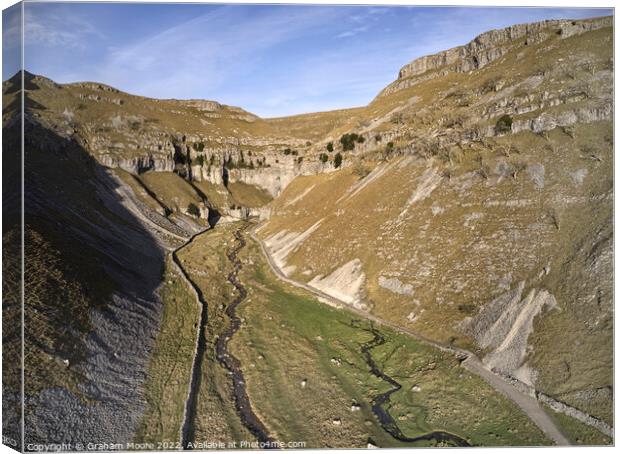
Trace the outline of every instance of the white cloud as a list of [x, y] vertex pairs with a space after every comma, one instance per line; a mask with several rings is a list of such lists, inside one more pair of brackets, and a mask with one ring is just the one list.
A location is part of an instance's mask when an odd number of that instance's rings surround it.
[[294, 8], [287, 10], [279, 10], [253, 17], [246, 17], [241, 22], [230, 8], [223, 7], [192, 20], [175, 26], [126, 47], [111, 51], [98, 72], [98, 77], [112, 84], [120, 85], [140, 94], [174, 97], [193, 97], [198, 86], [202, 92], [217, 88], [224, 80], [240, 71], [250, 71], [261, 60], [261, 51], [295, 38], [309, 28], [315, 27], [326, 19], [327, 11], [316, 8]]
[[340, 33], [335, 36], [337, 38], [342, 38], [351, 37], [364, 32], [368, 30], [368, 26], [360, 26]]
[[65, 14], [53, 13], [44, 8], [43, 9], [34, 4], [27, 4], [24, 10], [24, 29], [25, 45], [30, 46], [34, 45], [48, 47], [60, 47], [82, 49], [87, 47], [88, 40], [95, 38], [93, 37], [103, 38], [103, 36], [91, 23], [71, 14]]

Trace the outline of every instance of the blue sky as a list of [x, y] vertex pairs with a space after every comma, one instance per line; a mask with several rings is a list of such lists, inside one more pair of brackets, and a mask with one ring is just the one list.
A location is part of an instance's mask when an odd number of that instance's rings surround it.
[[[62, 83], [87, 80], [107, 83], [130, 93], [159, 98], [203, 98], [237, 106], [266, 117], [365, 105], [385, 86], [396, 78], [399, 68], [415, 58], [466, 43], [481, 32], [514, 24], [552, 18], [581, 18], [612, 14], [611, 10], [596, 9], [490, 8], [447, 7], [443, 8], [366, 6], [245, 5], [26, 3], [25, 22], [25, 68], [34, 73], [44, 75]], [[17, 19], [6, 13], [3, 18], [4, 47], [9, 60], [4, 59], [3, 80], [15, 73], [18, 67], [10, 64], [11, 48], [6, 43], [15, 42]]]

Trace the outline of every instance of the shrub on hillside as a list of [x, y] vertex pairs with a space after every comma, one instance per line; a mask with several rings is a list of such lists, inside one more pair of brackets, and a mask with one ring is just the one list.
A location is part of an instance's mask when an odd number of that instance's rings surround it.
[[508, 115], [503, 115], [497, 121], [495, 129], [497, 133], [502, 134], [507, 133], [511, 131], [513, 120], [511, 119], [513, 118]]
[[187, 213], [193, 216], [198, 217], [200, 216], [200, 211], [198, 207], [198, 206], [191, 202], [190, 202], [187, 208]]
[[339, 168], [342, 164], [343, 159], [342, 154], [338, 152], [335, 156], [334, 159], [334, 166], [335, 168]]
[[362, 179], [367, 176], [370, 172], [370, 170], [360, 161], [356, 161], [354, 165], [353, 166], [353, 174], [357, 176], [361, 179]]
[[319, 156], [319, 160], [323, 163], [326, 163], [328, 161], [329, 157], [327, 154], [323, 153], [322, 152]]
[[[358, 134], [354, 133], [349, 133], [351, 134], [346, 134], [342, 135], [340, 139], [340, 143], [342, 144], [343, 150], [344, 151], [349, 151], [354, 149], [355, 148], [355, 144], [356, 142], [360, 142], [360, 137]], [[365, 139], [361, 138], [361, 142], [365, 141], [363, 140]]]
[[327, 151], [329, 152], [333, 152], [333, 142], [329, 142], [326, 147]]

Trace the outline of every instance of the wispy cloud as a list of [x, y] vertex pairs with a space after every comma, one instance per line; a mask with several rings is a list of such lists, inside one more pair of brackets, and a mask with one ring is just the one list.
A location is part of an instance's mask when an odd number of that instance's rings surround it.
[[103, 38], [103, 34], [90, 23], [72, 14], [65, 14], [51, 13], [45, 10], [26, 8], [24, 15], [24, 29], [25, 45], [49, 47], [63, 47], [73, 49], [78, 48], [82, 49], [86, 48], [94, 37]]
[[477, 34], [492, 28], [546, 18], [597, 15], [592, 10], [460, 8], [427, 8], [213, 5], [27, 3], [27, 24], [26, 65], [29, 70], [46, 75], [60, 82], [86, 80], [101, 81], [134, 94], [162, 98], [205, 98], [243, 107], [262, 116], [272, 116], [361, 105], [369, 101], [395, 77], [399, 68], [414, 58], [465, 43]]
[[107, 57], [98, 72], [98, 77], [126, 86], [131, 85], [136, 92], [151, 95], [156, 92], [161, 96], [191, 97], [197, 85], [203, 92], [215, 89], [230, 77], [238, 76], [238, 71], [248, 72], [248, 83], [256, 66], [261, 64], [262, 51], [294, 39], [324, 20], [326, 12], [319, 9], [308, 9], [296, 8], [291, 11], [278, 11], [246, 18], [241, 21], [236, 12], [228, 7], [221, 8], [187, 22], [176, 25], [128, 46], [114, 50]]
[[335, 36], [337, 38], [342, 38], [351, 37], [364, 32], [368, 30], [370, 28], [367, 26], [360, 26], [340, 33]]

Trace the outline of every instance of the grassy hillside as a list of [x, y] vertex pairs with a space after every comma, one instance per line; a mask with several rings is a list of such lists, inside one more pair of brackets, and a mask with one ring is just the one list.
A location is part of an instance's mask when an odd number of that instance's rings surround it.
[[[373, 313], [441, 341], [475, 349], [492, 364], [569, 404], [611, 423], [612, 347], [612, 299], [611, 276], [613, 170], [611, 117], [595, 113], [611, 107], [610, 27], [563, 39], [556, 34], [535, 45], [515, 44], [503, 57], [473, 73], [424, 74], [416, 85], [377, 98], [367, 108], [373, 135], [354, 151], [345, 153], [347, 168], [338, 172], [297, 178], [272, 205], [272, 217], [260, 233], [291, 277], [347, 297]], [[529, 310], [514, 328], [522, 337], [508, 337], [499, 324], [485, 339], [483, 333], [491, 329], [491, 301], [502, 301], [518, 289], [520, 296], [511, 310]], [[565, 343], [557, 341], [571, 333]], [[545, 297], [547, 302], [533, 310]]]

